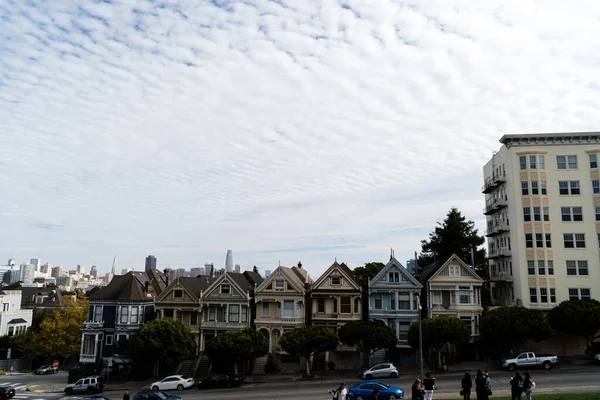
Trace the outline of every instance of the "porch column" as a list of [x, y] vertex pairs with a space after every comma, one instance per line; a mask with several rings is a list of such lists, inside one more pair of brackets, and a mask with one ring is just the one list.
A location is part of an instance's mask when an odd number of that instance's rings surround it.
[[177, 309], [173, 309], [173, 320], [177, 320], [177, 314], [178, 310]]
[[200, 333], [199, 346], [199, 352], [203, 352], [204, 350], [204, 337], [202, 329]]
[[224, 322], [228, 322], [228, 312], [229, 304], [226, 304], [225, 307], [225, 309]]
[[415, 307], [414, 302], [414, 295], [412, 291], [410, 291], [409, 294], [410, 307], [410, 311], [414, 311]]
[[399, 325], [400, 327], [399, 321], [397, 318], [395, 321], [395, 331], [397, 340], [399, 340]]
[[269, 351], [271, 352], [273, 351], [273, 347], [272, 332], [273, 331], [269, 330]]
[[459, 299], [459, 287], [457, 284], [455, 287], [455, 304], [460, 304]]

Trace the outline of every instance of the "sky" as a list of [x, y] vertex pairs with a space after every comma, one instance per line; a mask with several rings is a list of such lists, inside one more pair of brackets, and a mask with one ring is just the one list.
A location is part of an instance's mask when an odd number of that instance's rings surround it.
[[159, 267], [188, 268], [211, 262], [224, 267], [226, 250], [232, 248], [234, 263], [263, 270], [300, 262], [316, 278], [337, 259], [353, 267], [372, 261], [388, 261], [391, 247], [400, 261], [410, 258], [453, 205], [483, 230], [482, 166], [501, 145], [498, 139], [507, 133], [598, 131], [600, 2], [592, 1], [443, 1], [334, 0], [156, 1], [40, 1], [0, 0], [0, 265], [13, 256], [19, 264], [33, 257], [70, 269], [81, 263], [108, 272], [116, 255], [117, 268], [142, 268], [147, 254], [156, 255]]

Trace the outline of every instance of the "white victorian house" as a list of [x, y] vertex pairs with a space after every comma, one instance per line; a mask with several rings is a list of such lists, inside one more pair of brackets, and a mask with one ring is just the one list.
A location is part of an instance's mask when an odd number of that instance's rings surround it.
[[29, 309], [21, 309], [22, 295], [21, 290], [0, 290], [0, 303], [2, 304], [2, 308], [0, 311], [0, 336], [14, 336], [24, 332], [32, 325], [33, 310]]

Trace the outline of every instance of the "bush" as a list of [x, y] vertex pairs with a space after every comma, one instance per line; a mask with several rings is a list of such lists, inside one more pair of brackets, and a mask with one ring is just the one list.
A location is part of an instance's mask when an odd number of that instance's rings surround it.
[[32, 373], [35, 371], [26, 369], [22, 369], [17, 372], [24, 373]]
[[6, 372], [4, 370], [0, 370], [0, 376], [5, 375], [6, 375]]

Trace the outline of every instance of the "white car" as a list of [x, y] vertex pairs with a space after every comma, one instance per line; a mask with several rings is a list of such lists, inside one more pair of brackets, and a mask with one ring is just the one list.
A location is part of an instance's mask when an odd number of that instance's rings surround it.
[[382, 364], [377, 364], [373, 366], [367, 370], [362, 374], [362, 378], [369, 380], [376, 377], [384, 378], [382, 377], [397, 378], [398, 376], [398, 371], [396, 367], [391, 363], [380, 363]]
[[167, 377], [160, 381], [155, 382], [150, 385], [150, 389], [153, 391], [175, 390], [183, 390], [194, 386], [194, 381], [192, 378], [188, 378], [182, 375], [173, 375]]
[[600, 362], [600, 353], [596, 354], [594, 357], [594, 359], [596, 362]]

